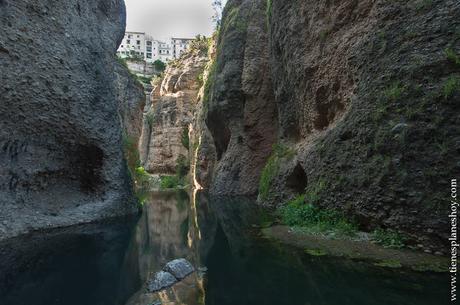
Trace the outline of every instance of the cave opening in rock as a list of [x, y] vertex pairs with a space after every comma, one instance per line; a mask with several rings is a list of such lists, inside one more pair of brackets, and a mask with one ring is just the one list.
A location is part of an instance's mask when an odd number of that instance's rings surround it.
[[286, 186], [294, 192], [298, 194], [300, 194], [304, 193], [307, 186], [308, 182], [307, 176], [304, 170], [300, 164], [297, 164], [293, 170], [288, 176], [286, 182]]
[[82, 191], [89, 193], [93, 193], [98, 190], [102, 183], [102, 176], [101, 171], [103, 166], [104, 156], [103, 151], [95, 145], [78, 145], [76, 152], [77, 159], [74, 165], [78, 173], [78, 178]]

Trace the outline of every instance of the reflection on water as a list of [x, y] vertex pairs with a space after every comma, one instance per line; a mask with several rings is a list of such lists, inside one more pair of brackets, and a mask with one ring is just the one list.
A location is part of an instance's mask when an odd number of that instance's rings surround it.
[[[448, 284], [445, 275], [379, 269], [367, 264], [341, 259], [309, 256], [301, 251], [271, 242], [260, 237], [252, 225], [259, 222], [259, 214], [253, 203], [243, 198], [209, 198], [201, 193], [164, 193], [151, 193], [144, 207], [144, 213], [135, 221], [126, 221], [37, 237], [15, 246], [2, 245], [2, 261], [9, 263], [0, 263], [0, 304], [11, 305], [31, 304], [120, 305], [147, 305], [159, 300], [164, 304], [251, 305], [287, 304], [292, 305], [380, 304], [385, 305], [448, 304]], [[180, 257], [188, 258], [196, 267], [207, 267], [207, 274], [195, 273], [184, 281], [161, 293], [148, 294], [143, 286], [149, 276], [162, 268], [167, 261]], [[17, 247], [28, 243], [31, 247]]]

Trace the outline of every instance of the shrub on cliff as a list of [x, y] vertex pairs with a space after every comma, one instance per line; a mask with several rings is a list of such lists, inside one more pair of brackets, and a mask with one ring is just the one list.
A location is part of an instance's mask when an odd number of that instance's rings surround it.
[[282, 158], [287, 157], [292, 157], [295, 152], [287, 147], [281, 144], [274, 144], [272, 154], [269, 158], [263, 170], [262, 169], [261, 177], [259, 183], [259, 194], [262, 200], [266, 200], [268, 197], [271, 183], [278, 171], [280, 162]]

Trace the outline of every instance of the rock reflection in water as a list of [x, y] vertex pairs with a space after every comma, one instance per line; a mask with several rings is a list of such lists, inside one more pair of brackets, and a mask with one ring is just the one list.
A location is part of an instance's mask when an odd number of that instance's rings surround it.
[[185, 304], [189, 305], [202, 304], [204, 299], [203, 279], [201, 275], [195, 272], [170, 288], [158, 293], [148, 293], [145, 288], [146, 280], [159, 270], [169, 261], [178, 258], [186, 258], [196, 267], [201, 266], [201, 260], [198, 254], [196, 246], [199, 245], [200, 233], [197, 223], [196, 210], [193, 205], [195, 196], [191, 195], [192, 201], [186, 191], [176, 192], [151, 192], [144, 205], [144, 213], [139, 221], [127, 259], [126, 265], [132, 268], [130, 261], [137, 261], [140, 278], [143, 284], [141, 289], [129, 300], [128, 305], [152, 304], [159, 300], [163, 304]]
[[[57, 230], [48, 233], [22, 237], [11, 241], [0, 243], [0, 305], [7, 305], [150, 305], [159, 301], [163, 304], [210, 305], [303, 305], [307, 304], [324, 305], [393, 305], [438, 305], [449, 304], [448, 291], [443, 274], [422, 273], [378, 268], [366, 263], [328, 257], [316, 257], [307, 255], [301, 250], [283, 246], [261, 237], [255, 225], [265, 222], [254, 202], [244, 198], [233, 198], [207, 197], [204, 193], [163, 192], [150, 194], [144, 206], [144, 213], [137, 219], [121, 219], [114, 222]], [[145, 284], [151, 275], [162, 269], [167, 262], [177, 258], [187, 258], [196, 268], [207, 267], [206, 274], [193, 273], [177, 284], [159, 293], [147, 293]]]
[[[201, 193], [191, 193], [189, 204], [175, 202], [177, 195], [153, 195], [146, 207], [146, 211], [143, 217], [149, 219], [147, 232], [143, 233], [149, 236], [152, 249], [150, 259], [156, 262], [150, 264], [150, 272], [158, 271], [164, 262], [179, 257], [188, 258], [196, 267], [205, 266], [209, 269], [204, 278], [194, 274], [185, 281], [157, 294], [148, 294], [142, 290], [131, 299], [129, 305], [140, 304], [151, 304], [158, 300], [165, 304], [247, 305], [296, 304], [334, 305], [401, 304], [447, 304], [447, 292], [441, 281], [442, 275], [380, 269], [366, 263], [326, 257], [316, 257], [307, 255], [301, 250], [283, 246], [262, 238], [253, 226], [261, 223], [261, 212], [251, 200], [244, 198], [208, 197]], [[140, 242], [147, 237], [137, 236]], [[177, 207], [187, 207], [183, 210]]]

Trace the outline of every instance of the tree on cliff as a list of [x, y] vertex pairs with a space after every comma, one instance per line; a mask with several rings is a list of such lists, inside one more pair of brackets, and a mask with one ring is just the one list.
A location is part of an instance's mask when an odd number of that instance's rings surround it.
[[212, 3], [212, 7], [214, 11], [214, 13], [212, 17], [212, 20], [215, 25], [216, 30], [217, 29], [220, 27], [222, 16], [223, 9], [224, 5], [224, 1], [220, 0], [213, 0]]
[[163, 61], [159, 60], [156, 60], [153, 64], [156, 71], [161, 73], [162, 72], [165, 70], [166, 66], [166, 65]]

